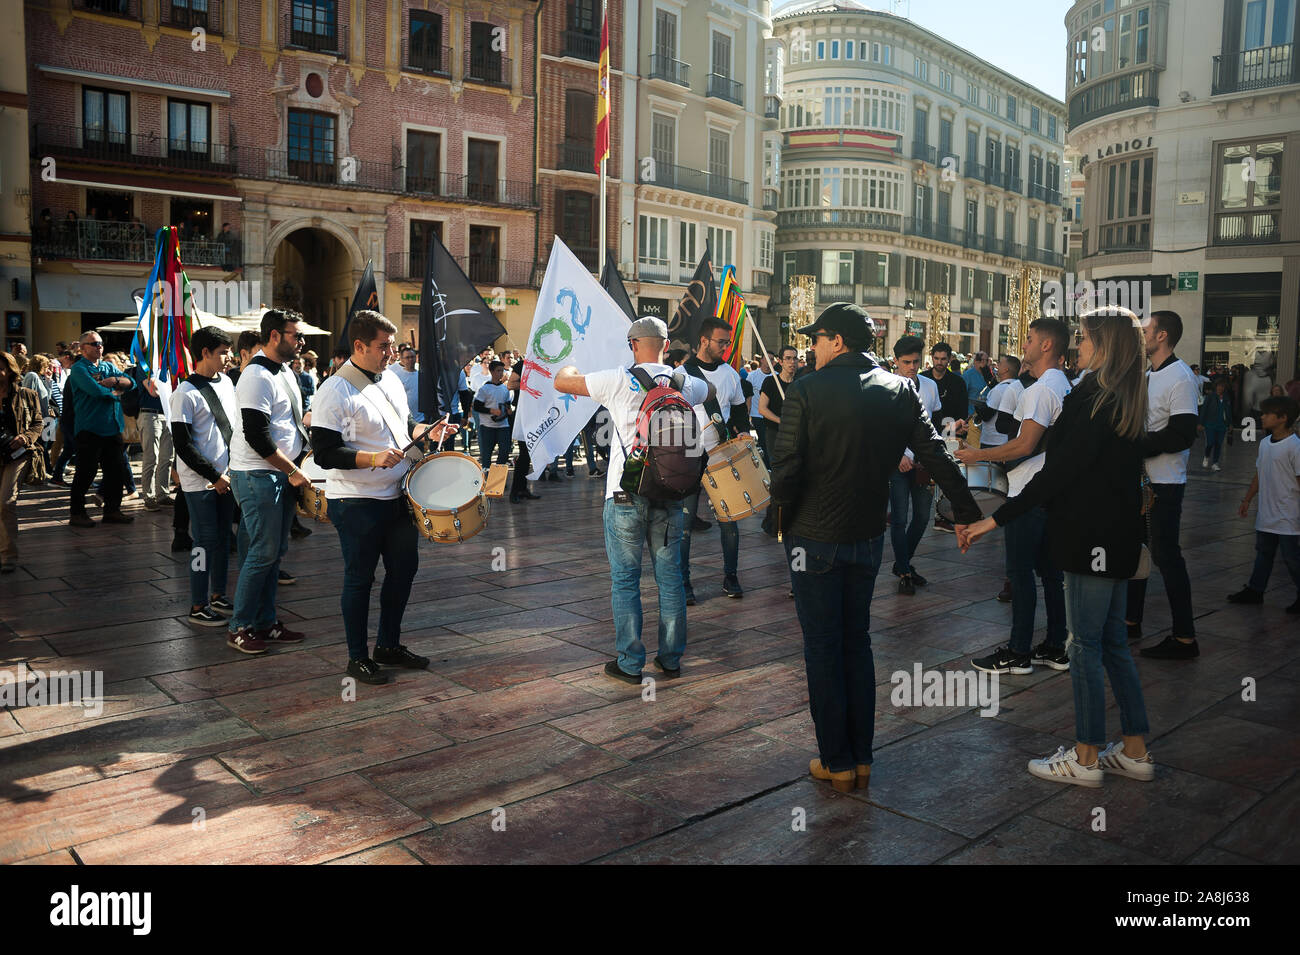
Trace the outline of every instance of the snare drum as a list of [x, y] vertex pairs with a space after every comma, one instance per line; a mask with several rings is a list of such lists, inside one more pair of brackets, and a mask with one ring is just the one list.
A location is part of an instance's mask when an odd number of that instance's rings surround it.
[[296, 513], [303, 518], [310, 518], [322, 523], [330, 523], [327, 511], [326, 490], [327, 470], [318, 465], [309, 451], [298, 468], [311, 481], [308, 485], [296, 489], [298, 497], [296, 505]]
[[444, 451], [426, 456], [414, 465], [404, 477], [402, 487], [417, 529], [429, 540], [438, 543], [461, 543], [478, 534], [486, 526], [490, 504], [484, 495], [484, 474], [478, 460], [460, 452]]
[[[958, 463], [958, 469], [966, 479], [967, 485], [983, 516], [988, 517], [1002, 505], [1007, 499], [1009, 487], [1006, 469], [1001, 464], [992, 462], [978, 462], [968, 465]], [[954, 521], [954, 510], [951, 500], [944, 496], [937, 503], [936, 508], [938, 515], [950, 521]]]
[[737, 521], [762, 511], [770, 502], [770, 474], [760, 456], [754, 439], [747, 433], [716, 446], [709, 456], [709, 465], [705, 472], [702, 483], [718, 520], [724, 522]]

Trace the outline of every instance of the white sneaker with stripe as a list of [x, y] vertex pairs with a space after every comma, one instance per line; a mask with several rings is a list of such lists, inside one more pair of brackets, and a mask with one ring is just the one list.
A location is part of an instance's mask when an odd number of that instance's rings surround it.
[[1118, 775], [1142, 781], [1150, 781], [1154, 779], [1154, 762], [1149, 751], [1140, 759], [1133, 759], [1125, 754], [1123, 742], [1119, 741], [1109, 745], [1099, 754], [1098, 763], [1106, 775]]
[[1078, 761], [1076, 749], [1072, 748], [1068, 751], [1062, 746], [1052, 755], [1044, 758], [1029, 760], [1028, 770], [1034, 776], [1051, 781], [1095, 788], [1101, 787], [1104, 774], [1098, 763], [1090, 767], [1084, 766]]

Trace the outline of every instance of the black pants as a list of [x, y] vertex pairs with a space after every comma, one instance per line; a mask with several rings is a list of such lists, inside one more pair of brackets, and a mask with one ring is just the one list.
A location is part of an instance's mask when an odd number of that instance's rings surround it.
[[530, 456], [525, 442], [519, 440], [518, 444], [519, 452], [515, 463], [515, 467], [511, 485], [511, 496], [528, 493], [527, 475], [531, 468]]
[[173, 508], [173, 521], [174, 535], [189, 534], [190, 518], [186, 495], [178, 489], [174, 496], [175, 500]]
[[75, 516], [86, 514], [85, 496], [99, 468], [103, 470], [102, 493], [105, 514], [119, 512], [124, 488], [123, 457], [123, 445], [120, 435], [103, 436], [87, 432], [79, 432], [76, 437], [76, 469], [70, 495], [71, 514]]

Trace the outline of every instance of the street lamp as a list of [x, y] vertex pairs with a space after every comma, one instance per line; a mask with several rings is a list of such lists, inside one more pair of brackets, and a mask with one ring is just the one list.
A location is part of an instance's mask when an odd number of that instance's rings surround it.
[[913, 318], [914, 310], [914, 304], [912, 300], [908, 299], [905, 303], [904, 308], [904, 314], [905, 322], [910, 323]]

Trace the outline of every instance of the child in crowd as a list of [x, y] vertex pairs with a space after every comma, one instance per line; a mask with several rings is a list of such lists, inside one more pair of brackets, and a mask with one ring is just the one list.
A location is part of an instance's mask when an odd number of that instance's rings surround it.
[[1205, 449], [1202, 464], [1203, 468], [1212, 467], [1215, 472], [1220, 470], [1220, 460], [1224, 438], [1231, 426], [1232, 420], [1231, 400], [1227, 393], [1227, 382], [1221, 379], [1215, 382], [1213, 392], [1204, 398], [1200, 408], [1200, 428], [1205, 434]]

